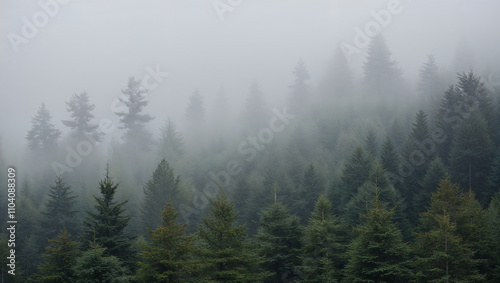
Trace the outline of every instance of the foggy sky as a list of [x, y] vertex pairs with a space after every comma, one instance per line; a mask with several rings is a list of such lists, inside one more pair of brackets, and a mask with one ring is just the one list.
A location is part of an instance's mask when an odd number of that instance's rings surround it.
[[[224, 84], [229, 102], [235, 112], [239, 111], [253, 79], [257, 80], [269, 106], [279, 105], [288, 93], [293, 77], [291, 71], [301, 57], [309, 69], [313, 88], [322, 79], [327, 63], [337, 51], [341, 42], [352, 44], [356, 26], [363, 30], [367, 23], [374, 20], [371, 13], [386, 9], [389, 1], [346, 1], [310, 0], [292, 1], [246, 0], [224, 15], [224, 21], [220, 19], [213, 6], [213, 1], [180, 0], [176, 1], [122, 1], [75, 0], [59, 6], [59, 11], [25, 44], [19, 45], [19, 52], [15, 53], [8, 36], [9, 32], [22, 36], [23, 16], [32, 22], [33, 15], [43, 10], [37, 1], [0, 0], [0, 87], [0, 130], [2, 153], [7, 155], [7, 163], [14, 163], [19, 159], [26, 144], [25, 136], [31, 125], [31, 119], [44, 101], [58, 129], [68, 132], [60, 120], [69, 118], [65, 103], [73, 94], [85, 91], [89, 94], [91, 103], [96, 104], [94, 123], [106, 117], [118, 122], [110, 108], [111, 104], [120, 94], [130, 76], [142, 79], [147, 73], [146, 68], [158, 66], [170, 75], [148, 94], [149, 105], [144, 109], [156, 118], [148, 127], [156, 132], [167, 116], [181, 124], [189, 96], [197, 89], [204, 98], [207, 111], [213, 106], [219, 87]], [[402, 69], [404, 78], [414, 85], [420, 68], [428, 53], [434, 53], [441, 71], [452, 69], [455, 51], [458, 43], [465, 43], [474, 55], [474, 66], [479, 72], [499, 64], [500, 38], [497, 33], [500, 1], [408, 1], [400, 0], [402, 11], [391, 18], [390, 25], [381, 29], [390, 50]], [[351, 67], [359, 78], [366, 49], [360, 54], [352, 56]]]

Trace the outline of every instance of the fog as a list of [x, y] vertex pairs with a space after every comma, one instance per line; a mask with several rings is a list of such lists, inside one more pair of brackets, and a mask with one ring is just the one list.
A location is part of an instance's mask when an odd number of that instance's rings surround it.
[[[356, 26], [363, 30], [374, 17], [369, 13], [387, 9], [388, 1], [244, 1], [232, 11], [224, 11], [222, 21], [210, 1], [74, 1], [59, 5], [60, 9], [29, 41], [14, 47], [6, 34], [11, 33], [22, 35], [23, 16], [33, 23], [32, 16], [43, 9], [36, 1], [2, 1], [0, 29], [4, 35], [1, 44], [1, 67], [2, 102], [0, 108], [0, 125], [3, 151], [9, 158], [7, 163], [16, 163], [26, 144], [25, 135], [30, 126], [30, 121], [41, 102], [45, 102], [58, 128], [65, 129], [59, 120], [67, 118], [65, 102], [73, 94], [86, 91], [95, 105], [96, 120], [108, 117], [117, 122], [110, 105], [120, 94], [130, 76], [140, 79], [147, 75], [147, 67], [158, 68], [169, 75], [148, 96], [149, 104], [145, 110], [156, 118], [148, 127], [155, 131], [168, 116], [181, 124], [188, 98], [196, 88], [204, 98], [206, 107], [212, 106], [220, 86], [224, 85], [232, 109], [238, 112], [252, 80], [257, 80], [269, 106], [278, 105], [287, 95], [292, 79], [291, 70], [299, 58], [303, 59], [311, 75], [311, 85], [316, 86], [323, 76], [328, 62], [333, 57], [341, 42], [353, 44]], [[452, 70], [458, 44], [466, 44], [474, 55], [474, 69], [480, 72], [492, 67], [499, 60], [498, 51], [500, 40], [494, 30], [498, 23], [496, 12], [500, 5], [497, 1], [399, 1], [401, 12], [393, 15], [388, 25], [381, 28], [388, 45], [403, 72], [404, 78], [414, 85], [421, 64], [429, 53], [434, 54], [441, 69]], [[360, 53], [351, 55], [351, 67], [359, 78], [366, 51], [365, 47]]]

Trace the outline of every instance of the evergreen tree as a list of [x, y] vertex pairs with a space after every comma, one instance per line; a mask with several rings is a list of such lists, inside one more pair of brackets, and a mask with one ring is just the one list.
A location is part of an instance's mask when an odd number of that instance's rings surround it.
[[35, 150], [39, 150], [42, 152], [49, 153], [56, 149], [59, 137], [60, 137], [61, 133], [51, 122], [51, 117], [50, 113], [46, 108], [43, 102], [35, 115], [32, 119], [32, 128], [28, 132], [26, 138], [28, 141], [30, 149]]
[[34, 275], [36, 282], [74, 282], [74, 272], [73, 268], [76, 262], [79, 252], [77, 248], [78, 243], [72, 240], [72, 235], [68, 233], [64, 227], [56, 239], [49, 240], [50, 244], [46, 248], [46, 253], [42, 255], [46, 260], [39, 266], [40, 275]]
[[440, 91], [440, 83], [438, 75], [438, 67], [434, 55], [431, 54], [427, 56], [427, 61], [425, 62], [420, 70], [418, 86], [418, 90], [422, 96], [423, 101], [427, 104], [431, 103], [434, 104], [438, 98], [437, 96]]
[[272, 277], [263, 282], [289, 282], [297, 278], [300, 273], [300, 262], [301, 246], [302, 230], [299, 224], [299, 217], [290, 214], [287, 209], [282, 203], [278, 201], [268, 206], [261, 214], [259, 226], [257, 234], [255, 238], [257, 239], [259, 255], [264, 257], [263, 267], [272, 274]]
[[150, 144], [152, 143], [150, 135], [145, 128], [146, 123], [154, 119], [154, 118], [147, 114], [140, 114], [148, 103], [145, 96], [146, 96], [147, 90], [142, 87], [141, 82], [132, 77], [130, 77], [128, 81], [127, 88], [122, 90], [123, 96], [119, 98], [120, 102], [124, 104], [126, 109], [124, 111], [116, 112], [115, 113], [120, 119], [121, 124], [120, 129], [126, 130], [125, 139], [131, 146], [140, 147], [144, 149], [148, 149]]
[[180, 177], [174, 175], [173, 169], [169, 165], [167, 161], [164, 158], [158, 165], [152, 176], [148, 181], [144, 187], [144, 199], [142, 203], [141, 210], [142, 223], [144, 224], [144, 229], [149, 228], [154, 229], [159, 226], [162, 222], [161, 212], [167, 203], [171, 202], [179, 205], [181, 201], [180, 190]]
[[387, 135], [386, 139], [382, 145], [380, 153], [380, 162], [387, 174], [387, 176], [392, 184], [399, 189], [401, 181], [401, 177], [399, 177], [398, 166], [399, 168], [399, 160], [400, 158], [398, 153], [391, 138]]
[[[100, 246], [96, 252], [88, 254], [87, 256], [96, 256], [95, 253], [99, 254], [104, 253], [110, 256], [115, 256], [129, 267], [134, 267], [134, 256], [130, 248], [130, 240], [129, 236], [125, 234], [124, 230], [127, 226], [131, 216], [124, 216], [125, 209], [124, 206], [128, 201], [118, 202], [115, 199], [115, 195], [118, 185], [114, 183], [109, 174], [109, 164], [106, 169], [105, 178], [99, 182], [100, 196], [93, 196], [96, 202], [94, 212], [87, 211], [87, 217], [84, 222], [84, 232], [82, 245], [85, 250], [91, 249], [91, 244], [94, 243]], [[100, 247], [106, 250], [99, 250]]]
[[419, 184], [420, 189], [415, 193], [415, 197], [413, 203], [413, 213], [417, 216], [413, 219], [417, 219], [418, 215], [428, 209], [430, 203], [431, 195], [438, 187], [441, 180], [445, 178], [447, 174], [445, 166], [439, 157], [436, 157], [429, 165], [425, 174]]
[[372, 160], [365, 152], [361, 147], [357, 147], [351, 155], [348, 160], [344, 165], [342, 172], [340, 186], [341, 200], [344, 205], [349, 201], [352, 196], [356, 194], [359, 187], [365, 183], [368, 179], [369, 175], [372, 165]]
[[245, 227], [236, 223], [238, 215], [233, 206], [233, 202], [228, 202], [227, 197], [222, 190], [214, 201], [210, 201], [210, 217], [203, 217], [203, 225], [199, 227], [198, 235], [201, 242], [201, 249], [200, 253], [203, 263], [203, 276], [205, 281], [212, 282], [259, 282], [266, 278], [268, 274], [264, 272], [255, 271], [256, 266], [261, 262], [261, 258], [253, 255], [250, 251], [246, 239]]
[[485, 190], [490, 167], [492, 163], [493, 145], [487, 130], [487, 126], [485, 121], [482, 116], [478, 111], [474, 111], [464, 120], [460, 123], [456, 130], [452, 148], [450, 154], [450, 169], [453, 178], [459, 182], [463, 188], [467, 188], [469, 191], [474, 190], [482, 204], [487, 204], [493, 193]]
[[142, 260], [139, 264], [139, 269], [135, 277], [135, 279], [141, 282], [184, 282], [187, 274], [192, 273], [191, 254], [194, 250], [193, 244], [194, 240], [193, 236], [186, 236], [185, 231], [188, 224], [178, 224], [177, 219], [179, 212], [175, 211], [170, 202], [165, 205], [165, 209], [162, 212], [162, 224], [154, 230], [150, 229], [146, 230], [151, 238], [152, 243], [144, 247], [141, 256]]
[[265, 125], [268, 121], [268, 114], [263, 97], [258, 83], [254, 80], [250, 86], [249, 92], [246, 98], [245, 107], [243, 114], [243, 121], [246, 126], [247, 130], [253, 133], [258, 130]]
[[189, 103], [186, 109], [185, 116], [187, 120], [190, 124], [194, 125], [197, 127], [202, 124], [205, 118], [205, 109], [203, 105], [203, 99], [198, 90], [195, 90], [193, 94], [189, 99]]
[[483, 261], [475, 256], [480, 245], [485, 243], [480, 240], [485, 234], [483, 218], [480, 206], [474, 199], [474, 195], [470, 193], [466, 195], [461, 193], [458, 185], [451, 183], [450, 178], [441, 180], [437, 192], [432, 194], [430, 208], [420, 216], [420, 232], [415, 234], [417, 238], [415, 264], [417, 271], [417, 278], [422, 281], [442, 282], [467, 281], [477, 282], [484, 281], [484, 275], [479, 273], [478, 266]]
[[348, 252], [349, 260], [344, 270], [347, 282], [402, 282], [409, 280], [411, 273], [408, 264], [410, 249], [408, 245], [403, 242], [403, 238], [401, 232], [393, 221], [394, 210], [387, 210], [379, 199], [378, 193], [375, 193], [374, 199], [363, 217], [366, 219], [363, 224], [356, 227], [357, 237], [352, 241]]
[[397, 83], [402, 80], [401, 75], [401, 70], [396, 66], [397, 62], [391, 59], [391, 54], [382, 35], [376, 35], [372, 40], [368, 48], [367, 57], [365, 62], [363, 65], [365, 83], [369, 90], [374, 92], [374, 95], [381, 96], [394, 95], [396, 90]]
[[102, 138], [102, 134], [97, 130], [99, 125], [95, 124], [91, 124], [91, 121], [94, 116], [91, 112], [95, 108], [95, 104], [89, 104], [89, 98], [86, 92], [78, 94], [74, 94], [69, 102], [66, 102], [67, 106], [68, 106], [67, 110], [70, 114], [72, 120], [63, 120], [62, 123], [73, 131], [73, 135], [79, 140], [81, 140], [90, 136], [94, 140], [98, 141]]
[[44, 232], [46, 238], [51, 239], [57, 236], [57, 235], [63, 228], [69, 230], [70, 234], [77, 234], [77, 225], [74, 217], [77, 212], [74, 208], [76, 196], [71, 192], [71, 187], [66, 185], [66, 184], [61, 176], [57, 176], [55, 185], [51, 186], [48, 195], [49, 199], [46, 205], [46, 209], [41, 213], [46, 216], [46, 219], [42, 221], [42, 229]]
[[309, 86], [307, 82], [310, 77], [304, 62], [300, 59], [292, 72], [294, 76], [294, 82], [291, 87], [292, 91], [289, 97], [289, 104], [291, 109], [293, 113], [299, 113], [306, 109], [309, 97], [308, 96]]
[[492, 260], [491, 265], [493, 266], [490, 278], [492, 282], [498, 282], [500, 279], [500, 241], [497, 240], [500, 239], [500, 190], [498, 190], [496, 194], [492, 198], [487, 211], [488, 222], [490, 229], [491, 233], [492, 245]]
[[353, 87], [353, 83], [352, 72], [349, 67], [349, 64], [346, 57], [343, 53], [341, 48], [337, 48], [332, 60], [328, 63], [325, 75], [322, 80], [319, 86], [319, 90], [320, 94], [324, 96], [326, 101], [329, 106], [331, 102], [337, 101], [337, 98], [341, 97], [345, 97], [349, 95], [352, 91]]
[[369, 130], [364, 140], [365, 145], [365, 149], [367, 153], [371, 155], [372, 157], [376, 157], [378, 152], [378, 145], [377, 138], [375, 134], [372, 130]]
[[295, 201], [295, 205], [299, 214], [300, 218], [305, 220], [309, 218], [310, 214], [314, 209], [316, 201], [320, 195], [324, 190], [324, 185], [317, 172], [313, 164], [310, 164], [304, 173], [302, 183], [300, 187], [299, 199]]
[[115, 256], [109, 255], [106, 248], [102, 247], [95, 243], [91, 243], [89, 249], [83, 252], [77, 259], [73, 269], [76, 279], [71, 282], [80, 283], [93, 283], [95, 282], [110, 283], [131, 282], [126, 274], [126, 269], [122, 266], [122, 262]]
[[161, 128], [160, 138], [158, 143], [159, 149], [159, 153], [160, 157], [170, 160], [177, 160], [184, 156], [185, 151], [183, 139], [182, 134], [178, 131], [176, 126], [174, 122], [169, 118]]
[[344, 247], [339, 242], [339, 234], [340, 226], [335, 216], [330, 213], [331, 204], [324, 195], [320, 195], [315, 205], [315, 209], [310, 218], [308, 224], [304, 230], [302, 262], [304, 268], [303, 272], [305, 276], [304, 280], [308, 282], [333, 282], [341, 276], [341, 266], [343, 262]]

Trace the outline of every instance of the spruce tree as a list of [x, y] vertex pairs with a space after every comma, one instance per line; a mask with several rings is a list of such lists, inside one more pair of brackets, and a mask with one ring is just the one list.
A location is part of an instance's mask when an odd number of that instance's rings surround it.
[[158, 165], [156, 169], [144, 187], [144, 199], [141, 206], [141, 217], [145, 232], [147, 228], [154, 229], [159, 226], [162, 222], [161, 212], [167, 203], [171, 202], [177, 205], [180, 205], [182, 198], [180, 188], [180, 176], [175, 176], [173, 170], [164, 158]]
[[377, 138], [375, 134], [372, 130], [369, 130], [364, 140], [365, 145], [365, 149], [368, 154], [370, 154], [374, 159], [377, 155], [378, 151], [378, 145]]
[[478, 111], [474, 111], [464, 120], [459, 124], [456, 130], [450, 155], [450, 169], [453, 179], [459, 182], [462, 188], [466, 188], [470, 191], [474, 191], [483, 205], [487, 204], [494, 192], [486, 191], [487, 180], [490, 167], [492, 163], [493, 145], [487, 130], [487, 126], [485, 121], [482, 116]]
[[183, 138], [181, 134], [178, 130], [174, 122], [169, 118], [162, 127], [158, 144], [160, 157], [170, 160], [178, 160], [184, 156], [185, 150], [184, 145]]
[[66, 184], [61, 176], [57, 176], [55, 184], [50, 187], [48, 194], [49, 198], [45, 209], [42, 213], [46, 218], [41, 222], [42, 229], [46, 238], [51, 239], [55, 237], [63, 228], [68, 230], [70, 234], [75, 234], [78, 233], [76, 221], [74, 217], [77, 212], [74, 208], [76, 196], [71, 192], [71, 187], [66, 185]]
[[344, 271], [347, 282], [403, 282], [408, 281], [411, 276], [411, 272], [408, 266], [408, 261], [410, 252], [410, 248], [403, 240], [402, 234], [393, 220], [394, 214], [394, 210], [387, 210], [380, 200], [378, 193], [375, 193], [374, 199], [363, 217], [365, 219], [364, 223], [356, 227], [355, 231], [358, 235], [352, 242], [349, 248], [348, 253], [349, 260]]
[[304, 229], [302, 261], [304, 278], [303, 279], [308, 282], [333, 282], [341, 276], [341, 267], [343, 262], [344, 248], [340, 243], [340, 226], [335, 216], [331, 214], [331, 204], [324, 195], [320, 195], [316, 202], [314, 211], [309, 219], [308, 225]]
[[399, 173], [399, 162], [400, 158], [399, 154], [394, 145], [391, 138], [387, 135], [386, 139], [382, 145], [380, 153], [380, 162], [382, 166], [386, 172], [390, 182], [397, 188], [400, 188], [401, 184], [403, 180]]
[[92, 124], [91, 121], [94, 116], [91, 112], [95, 107], [95, 105], [89, 103], [89, 98], [86, 92], [81, 92], [83, 93], [73, 95], [70, 101], [66, 103], [68, 107], [67, 110], [70, 114], [72, 120], [63, 120], [62, 123], [73, 131], [72, 133], [74, 137], [80, 140], [86, 139], [90, 136], [93, 140], [99, 141], [102, 137], [102, 133], [98, 132], [98, 124]]
[[427, 210], [430, 204], [431, 195], [438, 187], [441, 180], [447, 176], [446, 168], [445, 166], [439, 157], [436, 157], [429, 165], [425, 174], [419, 184], [419, 190], [415, 193], [415, 197], [413, 203], [413, 211], [414, 215], [412, 220], [418, 220], [418, 215], [423, 212]]
[[439, 83], [438, 74], [438, 67], [434, 55], [431, 54], [427, 56], [427, 61], [425, 62], [420, 70], [419, 78], [418, 89], [421, 93], [429, 97], [429, 96], [434, 95], [437, 89]]
[[26, 138], [28, 141], [30, 149], [37, 151], [40, 151], [44, 153], [50, 153], [57, 148], [57, 144], [61, 133], [51, 122], [51, 116], [44, 103], [43, 102], [35, 115], [32, 119], [32, 128], [28, 132]]
[[194, 248], [194, 237], [185, 235], [187, 224], [181, 224], [177, 223], [177, 219], [179, 212], [175, 211], [171, 202], [165, 204], [165, 209], [161, 212], [162, 218], [162, 225], [155, 229], [148, 229], [147, 231], [151, 239], [151, 243], [144, 247], [141, 253], [141, 259], [135, 279], [141, 282], [184, 282], [188, 274], [193, 273], [192, 255]]
[[134, 268], [134, 256], [130, 246], [130, 238], [124, 231], [131, 217], [124, 215], [125, 211], [124, 207], [127, 201], [119, 202], [115, 201], [115, 196], [118, 185], [114, 183], [109, 173], [109, 164], [106, 169], [105, 178], [99, 182], [100, 196], [94, 196], [96, 203], [94, 206], [94, 211], [87, 211], [87, 216], [83, 223], [84, 227], [82, 242], [83, 250], [88, 250], [93, 242], [103, 248], [103, 253], [110, 256], [114, 256], [118, 258], [130, 268]]
[[221, 190], [214, 201], [210, 201], [210, 216], [202, 217], [203, 225], [199, 226], [198, 236], [201, 242], [200, 247], [200, 255], [202, 260], [203, 280], [210, 282], [260, 282], [267, 277], [267, 273], [256, 270], [256, 266], [261, 262], [261, 258], [252, 254], [246, 239], [245, 226], [237, 224], [237, 219], [238, 215], [234, 208], [233, 203], [228, 201], [225, 193]]
[[482, 260], [475, 256], [483, 242], [479, 239], [484, 236], [485, 229], [483, 217], [480, 211], [480, 206], [474, 199], [473, 194], [462, 194], [458, 185], [452, 183], [447, 177], [440, 182], [438, 190], [432, 194], [430, 208], [420, 216], [419, 232], [417, 234], [416, 251], [417, 255], [414, 260], [417, 271], [416, 276], [418, 280], [425, 281], [443, 282], [466, 281], [477, 282], [484, 281], [484, 275], [480, 274], [478, 267]]
[[261, 214], [258, 231], [255, 237], [257, 240], [257, 248], [260, 255], [264, 257], [263, 268], [272, 274], [272, 277], [263, 282], [290, 282], [291, 280], [300, 279], [300, 262], [302, 230], [299, 223], [300, 221], [298, 217], [290, 214], [288, 210], [281, 202], [277, 201], [266, 208]]
[[497, 240], [500, 239], [500, 190], [498, 190], [496, 194], [492, 198], [487, 211], [487, 218], [491, 233], [492, 245], [492, 259], [491, 266], [493, 266], [492, 271], [490, 277], [492, 280], [492, 282], [498, 282], [500, 279], [500, 241]]
[[130, 282], [126, 268], [124, 268], [122, 263], [116, 256], [110, 255], [106, 248], [103, 247], [96, 243], [91, 243], [89, 249], [85, 251], [77, 258], [73, 269], [75, 277], [74, 283], [92, 283], [96, 282], [109, 283], [115, 283]]
[[315, 206], [315, 203], [320, 195], [324, 192], [324, 185], [313, 164], [310, 164], [306, 169], [304, 173], [302, 181], [300, 187], [299, 199], [295, 200], [295, 205], [299, 213], [298, 216], [305, 220], [308, 219]]
[[119, 98], [120, 102], [124, 104], [124, 111], [114, 112], [120, 119], [121, 124], [120, 129], [126, 130], [125, 136], [125, 140], [130, 146], [137, 147], [147, 150], [152, 143], [150, 133], [145, 128], [146, 123], [154, 119], [154, 118], [147, 114], [140, 114], [148, 103], [145, 96], [146, 96], [147, 90], [142, 87], [141, 82], [132, 77], [130, 77], [127, 84], [127, 88], [122, 90], [123, 96]]
[[373, 161], [371, 159], [365, 152], [361, 147], [357, 147], [344, 165], [341, 176], [340, 189], [341, 198], [342, 202], [340, 203], [345, 204], [349, 201], [351, 197], [357, 193], [358, 188], [362, 185], [368, 180]]
[[73, 267], [79, 254], [78, 243], [72, 240], [72, 235], [68, 233], [64, 227], [61, 232], [57, 236], [57, 238], [49, 240], [50, 244], [46, 248], [46, 253], [42, 255], [45, 259], [43, 263], [39, 265], [40, 274], [35, 275], [34, 278], [36, 282], [74, 282], [75, 279]]

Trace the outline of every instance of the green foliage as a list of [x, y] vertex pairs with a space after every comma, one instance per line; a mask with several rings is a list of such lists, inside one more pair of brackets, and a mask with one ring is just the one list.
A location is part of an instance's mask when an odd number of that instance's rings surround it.
[[447, 176], [446, 169], [443, 163], [439, 157], [436, 157], [429, 165], [426, 173], [423, 178], [420, 182], [420, 187], [419, 191], [415, 193], [415, 196], [413, 204], [413, 211], [416, 215], [427, 210], [430, 203], [431, 194], [435, 191], [439, 184], [441, 180]]
[[75, 280], [71, 282], [80, 283], [87, 283], [102, 282], [111, 283], [130, 282], [130, 281], [126, 274], [126, 270], [122, 265], [121, 261], [116, 257], [109, 254], [104, 247], [94, 243], [92, 243], [87, 251], [83, 252], [76, 260], [74, 267]]
[[51, 239], [55, 237], [63, 228], [68, 230], [71, 234], [76, 234], [78, 228], [74, 217], [77, 212], [74, 208], [76, 196], [72, 193], [70, 185], [68, 187], [62, 177], [58, 176], [54, 185], [50, 187], [48, 194], [49, 199], [46, 205], [45, 211], [41, 213], [46, 216], [46, 219], [42, 220], [42, 229], [46, 238]]
[[118, 184], [115, 184], [109, 175], [109, 165], [106, 170], [105, 178], [99, 182], [100, 197], [94, 196], [96, 203], [94, 207], [95, 212], [87, 211], [87, 217], [83, 224], [84, 226], [84, 232], [82, 244], [86, 251], [93, 242], [104, 248], [106, 255], [115, 256], [128, 266], [133, 268], [133, 260], [134, 256], [130, 249], [130, 240], [124, 231], [131, 217], [123, 215], [125, 211], [124, 205], [128, 202], [124, 201], [119, 203], [114, 199]]
[[417, 270], [417, 279], [421, 281], [432, 282], [455, 281], [459, 280], [475, 282], [484, 281], [485, 277], [479, 273], [478, 266], [484, 261], [475, 256], [481, 245], [485, 244], [482, 240], [486, 232], [485, 228], [484, 215], [478, 202], [474, 199], [474, 195], [461, 193], [458, 185], [451, 183], [450, 178], [441, 180], [438, 190], [431, 197], [431, 204], [429, 210], [421, 214], [419, 232], [417, 234], [415, 266]]
[[264, 282], [286, 282], [292, 278], [296, 278], [300, 264], [302, 230], [299, 224], [299, 218], [294, 215], [290, 215], [286, 207], [280, 202], [275, 202], [267, 207], [261, 214], [260, 222], [257, 235], [255, 237], [257, 240], [257, 247], [259, 254], [264, 257], [263, 266], [265, 270], [271, 273], [273, 277]]
[[177, 219], [179, 212], [175, 211], [170, 202], [166, 204], [165, 208], [162, 212], [162, 225], [154, 230], [148, 228], [148, 233], [151, 238], [151, 243], [144, 247], [141, 254], [141, 260], [139, 263], [139, 268], [135, 277], [139, 282], [184, 282], [186, 275], [193, 272], [192, 254], [194, 250], [194, 236], [185, 236], [185, 232], [187, 224], [178, 224]]
[[366, 212], [364, 223], [356, 227], [355, 231], [358, 235], [352, 242], [349, 248], [348, 255], [349, 259], [344, 271], [347, 282], [403, 282], [408, 280], [411, 274], [408, 264], [410, 249], [408, 245], [403, 242], [403, 238], [401, 232], [393, 221], [394, 211], [386, 209], [384, 205], [380, 202], [378, 193], [376, 193], [371, 205]]
[[348, 160], [344, 165], [344, 167], [342, 171], [340, 187], [340, 194], [342, 202], [345, 205], [357, 192], [359, 187], [360, 187], [368, 180], [371, 168], [372, 168], [372, 160], [365, 152], [361, 147], [357, 147], [351, 155]]
[[64, 227], [59, 235], [58, 234], [56, 239], [50, 239], [49, 244], [46, 248], [46, 253], [42, 255], [45, 260], [39, 267], [40, 275], [35, 275], [36, 282], [74, 282], [75, 278], [73, 268], [80, 251], [77, 249], [78, 243], [72, 240], [72, 235], [68, 233]]
[[344, 260], [343, 258], [344, 248], [339, 242], [340, 226], [335, 216], [331, 214], [331, 204], [324, 195], [320, 195], [316, 202], [315, 209], [310, 218], [308, 224], [304, 229], [302, 261], [303, 268], [302, 277], [306, 282], [333, 282], [341, 276], [341, 267]]
[[228, 202], [227, 197], [222, 190], [211, 203], [210, 201], [210, 217], [203, 217], [203, 225], [199, 226], [198, 236], [201, 241], [200, 249], [200, 256], [202, 260], [203, 277], [206, 282], [260, 282], [269, 275], [267, 273], [256, 270], [256, 266], [261, 262], [261, 258], [252, 254], [249, 249], [246, 239], [245, 226], [237, 224], [237, 220], [238, 215], [234, 209], [232, 202]]
[[310, 215], [310, 214], [314, 209], [316, 200], [317, 200], [320, 194], [324, 192], [324, 185], [317, 172], [313, 164], [310, 164], [304, 173], [302, 183], [299, 189], [298, 199], [294, 201], [294, 206], [298, 212], [298, 216], [302, 219], [307, 219]]
[[378, 150], [378, 145], [377, 138], [375, 134], [371, 129], [366, 136], [364, 140], [365, 144], [365, 149], [368, 154], [375, 158], [377, 156]]
[[161, 212], [167, 203], [170, 202], [174, 203], [178, 205], [181, 203], [182, 197], [180, 189], [180, 176], [175, 177], [173, 170], [164, 158], [158, 165], [152, 176], [148, 181], [144, 187], [144, 199], [141, 206], [141, 216], [145, 232], [147, 227], [153, 229], [159, 226], [162, 222]]

